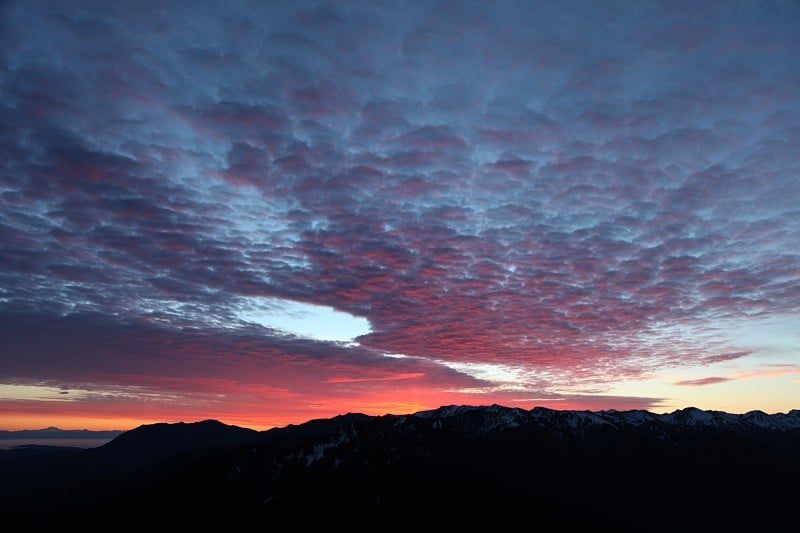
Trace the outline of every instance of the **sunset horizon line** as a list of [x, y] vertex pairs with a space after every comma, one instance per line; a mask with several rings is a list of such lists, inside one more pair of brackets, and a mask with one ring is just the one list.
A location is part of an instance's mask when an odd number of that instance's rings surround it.
[[0, 426], [0, 432], [11, 433], [28, 432], [52, 430], [67, 432], [74, 432], [83, 431], [95, 433], [125, 433], [141, 427], [160, 425], [196, 424], [206, 422], [215, 422], [228, 426], [261, 432], [301, 425], [318, 420], [327, 420], [343, 416], [354, 415], [361, 415], [369, 417], [398, 416], [412, 416], [420, 413], [439, 410], [451, 407], [460, 408], [480, 408], [497, 407], [507, 409], [519, 409], [526, 412], [530, 412], [539, 409], [560, 412], [618, 413], [637, 412], [646, 412], [657, 416], [668, 415], [689, 410], [698, 410], [704, 412], [740, 416], [752, 413], [762, 413], [769, 416], [778, 415], [784, 415], [789, 416], [800, 410], [800, 406], [784, 410], [768, 411], [756, 408], [740, 411], [733, 411], [699, 407], [692, 405], [661, 411], [655, 411], [650, 409], [632, 408], [617, 409], [613, 408], [594, 409], [588, 408], [560, 408], [537, 405], [531, 408], [525, 408], [507, 404], [495, 403], [444, 404], [431, 408], [423, 408], [415, 411], [403, 412], [396, 411], [379, 413], [370, 413], [357, 410], [342, 412], [333, 415], [308, 418], [302, 421], [290, 422], [282, 425], [262, 426], [255, 424], [228, 422], [222, 417], [202, 417], [170, 420], [164, 419], [145, 421], [125, 429], [119, 427], [112, 429], [90, 429], [86, 427], [62, 427], [55, 425], [44, 427], [21, 427], [17, 429], [7, 429]]

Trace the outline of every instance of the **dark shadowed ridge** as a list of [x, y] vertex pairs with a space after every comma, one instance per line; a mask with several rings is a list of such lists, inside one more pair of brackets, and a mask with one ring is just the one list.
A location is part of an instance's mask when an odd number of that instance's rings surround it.
[[291, 424], [287, 426], [263, 431], [258, 442], [281, 447], [290, 447], [297, 446], [309, 441], [320, 437], [348, 424], [370, 420], [371, 416], [359, 413], [349, 413], [326, 419], [314, 419], [299, 425]]
[[0, 476], [4, 481], [0, 488], [0, 515], [10, 512], [19, 523], [19, 530], [39, 531], [47, 528], [51, 517], [66, 513], [72, 515], [72, 509], [89, 508], [96, 502], [126, 491], [147, 491], [158, 485], [159, 480], [203, 457], [233, 450], [258, 438], [259, 432], [251, 429], [228, 425], [215, 420], [189, 423], [160, 423], [143, 425], [121, 434], [103, 446], [87, 449], [47, 446], [26, 446], [9, 450], [0, 450]]
[[28, 483], [39, 462], [32, 456], [26, 469], [5, 467], [1, 518], [19, 530], [42, 531], [74, 525], [86, 530], [102, 530], [119, 517], [138, 527], [159, 526], [215, 531], [257, 524], [312, 531], [337, 526], [366, 531], [429, 531], [516, 528], [541, 531], [614, 529], [620, 531], [780, 530], [785, 519], [797, 511], [796, 479], [800, 476], [800, 412], [734, 414], [690, 408], [659, 415], [644, 411], [564, 411], [486, 406], [453, 405], [406, 415], [371, 416], [354, 413], [259, 432], [214, 421], [145, 425], [125, 433], [103, 447], [63, 456], [58, 468], [38, 469], [37, 484]]
[[160, 423], [143, 425], [123, 433], [105, 445], [85, 451], [81, 458], [89, 462], [101, 464], [106, 468], [131, 470], [176, 456], [183, 454], [219, 449], [234, 448], [254, 441], [260, 433], [255, 430], [224, 424], [214, 419], [191, 423]]

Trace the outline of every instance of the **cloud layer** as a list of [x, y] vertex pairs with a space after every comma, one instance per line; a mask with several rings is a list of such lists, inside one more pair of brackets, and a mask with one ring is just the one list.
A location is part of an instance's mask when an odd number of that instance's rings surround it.
[[[157, 3], [85, 2], [8, 2], [1, 8], [0, 197], [0, 381], [118, 390], [138, 385], [168, 395], [206, 394], [219, 405], [264, 386], [264, 409], [303, 411], [305, 405], [433, 404], [440, 400], [538, 398], [601, 405], [612, 384], [637, 379], [663, 368], [700, 367], [749, 358], [754, 350], [719, 337], [717, 326], [777, 317], [800, 318], [800, 90], [800, 7], [793, 3], [531, 2], [413, 2], [401, 9], [393, 2], [311, 3]], [[240, 318], [256, 298], [324, 306], [368, 320], [372, 330], [352, 343], [322, 342], [255, 325]], [[617, 398], [618, 405], [658, 406], [663, 397]], [[684, 385], [714, 384], [729, 378], [717, 375], [683, 380]], [[425, 398], [409, 400], [412, 387]]]

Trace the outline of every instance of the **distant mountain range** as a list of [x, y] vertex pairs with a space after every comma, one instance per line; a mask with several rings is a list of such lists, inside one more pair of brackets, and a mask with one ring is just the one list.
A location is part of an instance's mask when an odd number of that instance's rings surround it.
[[27, 439], [34, 440], [67, 439], [112, 439], [123, 433], [123, 431], [97, 431], [84, 429], [78, 430], [66, 430], [53, 427], [29, 430], [20, 430], [12, 431], [0, 430], [0, 440], [12, 439], [17, 440]]
[[541, 531], [590, 530], [641, 531], [790, 531], [800, 509], [800, 412], [734, 414], [690, 408], [659, 415], [644, 411], [559, 411], [541, 408], [530, 410], [493, 406], [448, 406], [412, 414], [375, 416], [348, 414], [260, 432], [212, 421], [146, 425], [121, 434], [102, 447], [84, 450], [48, 448], [0, 451], [0, 523], [14, 524], [14, 531], [41, 531], [70, 526], [100, 530], [122, 520], [126, 526], [211, 530], [227, 530], [259, 524], [266, 528], [312, 530], [336, 528], [377, 531], [503, 530]]

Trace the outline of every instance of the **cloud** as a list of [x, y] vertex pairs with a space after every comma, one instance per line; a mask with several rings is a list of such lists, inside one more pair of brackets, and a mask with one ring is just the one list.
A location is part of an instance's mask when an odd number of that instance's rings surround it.
[[711, 385], [724, 382], [732, 380], [731, 378], [723, 377], [707, 377], [705, 378], [694, 379], [688, 380], [682, 380], [674, 383], [675, 385], [686, 386], [700, 386]]
[[424, 373], [405, 373], [396, 375], [384, 377], [368, 378], [359, 378], [337, 377], [331, 378], [326, 380], [325, 383], [352, 383], [370, 381], [388, 381], [412, 379], [423, 377]]
[[[713, 4], [700, 6], [558, 4], [529, 6], [439, 2], [398, 9], [390, 1], [341, 5], [301, 2], [290, 9], [237, 1], [225, 12], [170, 3], [150, 11], [122, 4], [81, 2], [67, 10], [54, 1], [30, 7], [12, 1], [2, 10], [2, 121], [3, 182], [0, 188], [0, 311], [7, 319], [0, 379], [80, 380], [96, 373], [113, 384], [117, 373], [190, 379], [217, 375], [239, 384], [255, 381], [307, 395], [317, 383], [396, 386], [413, 382], [435, 390], [477, 389], [496, 392], [496, 384], [446, 366], [487, 363], [523, 370], [530, 395], [598, 393], [663, 367], [696, 366], [743, 359], [753, 352], [715, 331], [715, 323], [800, 314], [797, 196], [798, 109], [797, 6], [786, 4], [747, 5], [732, 11]], [[347, 348], [244, 325], [239, 317], [247, 298], [274, 298], [331, 308], [370, 320], [372, 331]]]

